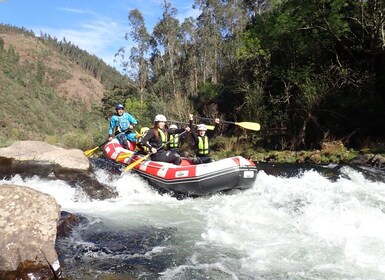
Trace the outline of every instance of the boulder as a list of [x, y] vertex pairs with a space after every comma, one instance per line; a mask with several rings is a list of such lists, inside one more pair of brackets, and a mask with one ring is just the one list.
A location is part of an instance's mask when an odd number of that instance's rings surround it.
[[92, 199], [105, 199], [118, 196], [116, 190], [106, 185], [99, 183], [92, 172], [90, 161], [81, 150], [75, 149], [68, 150], [38, 141], [19, 141], [6, 148], [0, 148], [0, 179], [8, 179], [18, 174], [23, 178], [37, 175], [42, 178], [53, 179], [51, 180], [59, 179], [65, 181], [70, 185], [74, 187], [81, 187], [84, 192]]
[[57, 226], [60, 216], [60, 206], [52, 196], [27, 187], [5, 184], [0, 186], [0, 272], [0, 278], [4, 279], [5, 276], [10, 277], [10, 273], [13, 272], [20, 275], [20, 269], [23, 269], [24, 273], [28, 273], [45, 268], [52, 271], [59, 271], [60, 267], [57, 254], [55, 250], [55, 245], [57, 230]]
[[69, 237], [72, 233], [72, 228], [80, 224], [81, 218], [81, 217], [71, 213], [64, 211], [61, 212], [61, 217], [58, 224], [57, 229], [57, 238], [65, 238]]
[[385, 169], [385, 157], [381, 155], [376, 155], [374, 156], [370, 159], [369, 164], [374, 167], [381, 169]]
[[44, 142], [38, 141], [17, 141], [10, 146], [5, 148], [0, 148], [0, 156], [7, 158], [15, 159], [21, 161], [42, 161], [57, 164], [64, 168], [83, 170], [87, 170], [91, 167], [88, 159], [81, 150], [77, 149], [66, 149], [49, 144]]
[[360, 155], [353, 159], [349, 162], [351, 164], [363, 166], [368, 166], [380, 169], [385, 169], [385, 157], [379, 154], [362, 154], [364, 155]]

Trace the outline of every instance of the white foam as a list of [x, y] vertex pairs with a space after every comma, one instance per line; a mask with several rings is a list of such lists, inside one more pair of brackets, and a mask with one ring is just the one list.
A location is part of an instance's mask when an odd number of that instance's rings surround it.
[[[34, 177], [23, 180], [18, 176], [0, 183], [13, 183], [29, 186], [53, 195], [63, 208], [99, 217], [117, 227], [139, 225], [177, 228], [176, 233], [183, 242], [183, 254], [190, 254], [189, 261], [182, 265], [171, 266], [162, 273], [163, 279], [174, 279], [192, 269], [203, 270], [216, 270], [232, 279], [237, 279], [237, 275], [244, 279], [258, 275], [284, 275], [290, 278], [311, 278], [317, 275], [333, 278], [353, 278], [358, 279], [364, 275], [368, 278], [385, 279], [385, 183], [369, 181], [359, 172], [350, 168], [345, 168], [341, 170], [345, 174], [335, 181], [331, 181], [315, 171], [306, 171], [298, 176], [290, 178], [272, 176], [262, 172], [258, 173], [255, 186], [249, 190], [233, 192], [228, 195], [215, 195], [203, 198], [179, 200], [168, 195], [160, 195], [139, 177], [131, 173], [121, 176], [112, 177], [103, 171], [96, 172], [98, 180], [116, 189], [119, 195], [115, 198], [99, 201], [80, 196], [78, 191], [60, 180], [48, 181]], [[147, 254], [150, 256], [170, 252], [161, 246], [154, 249]]]

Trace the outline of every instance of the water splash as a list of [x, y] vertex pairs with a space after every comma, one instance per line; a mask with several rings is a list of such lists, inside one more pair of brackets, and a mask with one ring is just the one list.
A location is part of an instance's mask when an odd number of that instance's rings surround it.
[[[2, 182], [28, 186], [50, 194], [55, 197], [64, 210], [87, 216], [87, 222], [75, 231], [67, 251], [66, 260], [67, 269], [71, 269], [70, 263], [78, 263], [92, 271], [103, 271], [110, 273], [124, 273], [150, 279], [353, 279], [381, 279], [385, 278], [385, 183], [381, 180], [375, 181], [359, 170], [347, 166], [339, 169], [339, 173], [332, 180], [323, 173], [312, 168], [290, 173], [294, 176], [272, 175], [260, 170], [254, 187], [245, 191], [233, 191], [225, 195], [220, 194], [201, 198], [179, 200], [167, 194], [160, 195], [135, 174], [112, 175], [103, 170], [97, 170], [96, 175], [99, 181], [115, 188], [120, 196], [103, 201], [91, 200], [84, 194], [60, 181], [46, 181], [35, 177], [23, 179], [17, 176]], [[76, 255], [79, 260], [71, 259], [71, 254]], [[81, 269], [74, 264], [73, 269]]]

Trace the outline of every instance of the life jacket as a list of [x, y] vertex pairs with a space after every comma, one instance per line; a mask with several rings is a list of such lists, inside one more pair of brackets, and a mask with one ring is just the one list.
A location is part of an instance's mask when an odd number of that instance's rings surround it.
[[197, 154], [201, 155], [205, 155], [209, 154], [209, 140], [207, 136], [206, 135], [202, 137], [200, 136], [198, 136], [198, 147]]
[[171, 148], [175, 148], [179, 147], [179, 134], [170, 134], [169, 136], [170, 138], [169, 143], [169, 147]]
[[128, 129], [130, 125], [130, 121], [127, 118], [125, 112], [123, 115], [119, 116], [118, 117], [118, 125], [117, 130], [120, 132], [124, 131]]
[[148, 153], [149, 152], [149, 148], [147, 146], [143, 145], [143, 138], [147, 133], [149, 129], [148, 127], [142, 127], [139, 134], [137, 133], [135, 137], [136, 139], [137, 146], [137, 150], [140, 150], [146, 153]]
[[162, 145], [166, 145], [167, 141], [167, 132], [166, 134], [163, 130], [159, 129], [158, 130], [158, 131], [162, 141]]
[[149, 148], [143, 144], [143, 136], [141, 135], [137, 135], [136, 139], [137, 141], [136, 150], [146, 152], [144, 153], [148, 153], [149, 152]]

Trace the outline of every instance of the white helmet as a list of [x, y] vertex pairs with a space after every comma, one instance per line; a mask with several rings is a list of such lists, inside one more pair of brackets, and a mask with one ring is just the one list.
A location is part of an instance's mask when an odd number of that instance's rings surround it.
[[207, 126], [204, 124], [200, 124], [197, 126], [197, 130], [200, 131], [207, 131]]
[[160, 114], [158, 114], [157, 116], [156, 114], [154, 121], [157, 122], [167, 122], [167, 120], [165, 116]]
[[173, 124], [172, 124], [168, 127], [171, 129], [177, 129], [178, 128], [177, 125]]

